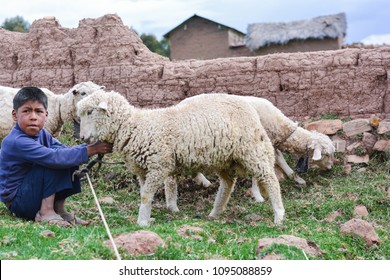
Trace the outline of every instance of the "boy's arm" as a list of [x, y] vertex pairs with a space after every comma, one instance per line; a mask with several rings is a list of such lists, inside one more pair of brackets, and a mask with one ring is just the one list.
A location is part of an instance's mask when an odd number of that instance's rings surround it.
[[80, 165], [84, 163], [88, 162], [87, 146], [84, 144], [71, 147], [67, 147], [63, 145], [58, 141], [51, 143], [54, 146], [47, 147], [34, 140], [27, 136], [21, 136], [15, 142], [12, 149], [14, 154], [18, 157], [24, 161], [52, 168], [68, 168]]
[[[96, 142], [87, 146], [87, 153], [88, 157], [92, 156], [96, 154], [102, 154], [111, 153], [112, 151], [112, 145], [107, 143], [101, 142]], [[65, 148], [69, 147], [63, 144], [50, 134], [47, 134], [47, 136], [51, 140], [47, 142], [51, 142], [50, 143], [49, 147], [53, 149]]]
[[56, 149], [57, 148], [63, 148], [68, 147], [68, 146], [62, 143], [57, 139], [45, 130], [43, 130], [43, 137], [44, 137], [46, 141], [45, 142], [47, 143], [47, 147]]

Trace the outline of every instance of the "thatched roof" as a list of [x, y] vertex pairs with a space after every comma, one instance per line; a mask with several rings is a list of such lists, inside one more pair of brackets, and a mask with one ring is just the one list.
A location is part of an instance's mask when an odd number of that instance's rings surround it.
[[303, 20], [279, 23], [261, 23], [249, 24], [247, 29], [246, 42], [247, 47], [253, 51], [265, 46], [272, 44], [285, 44], [292, 40], [303, 40], [311, 38], [315, 39], [334, 38], [346, 35], [347, 22], [345, 13], [338, 13], [340, 14], [325, 16], [321, 16], [308, 20]]

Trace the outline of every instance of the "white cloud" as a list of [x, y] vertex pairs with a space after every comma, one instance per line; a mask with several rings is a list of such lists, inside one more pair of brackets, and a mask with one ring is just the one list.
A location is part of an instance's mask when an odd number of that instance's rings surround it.
[[387, 44], [385, 45], [390, 45], [390, 34], [373, 34], [375, 35], [371, 35], [361, 40], [361, 44], [362, 43], [365, 45], [382, 45]]

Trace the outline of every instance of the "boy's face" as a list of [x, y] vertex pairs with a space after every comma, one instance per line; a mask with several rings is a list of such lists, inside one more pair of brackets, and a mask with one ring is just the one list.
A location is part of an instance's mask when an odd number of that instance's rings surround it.
[[16, 121], [23, 132], [30, 136], [35, 136], [43, 128], [48, 115], [48, 113], [45, 108], [40, 102], [36, 101], [27, 101], [20, 107], [19, 107], [17, 111], [13, 110], [12, 114], [14, 121]]

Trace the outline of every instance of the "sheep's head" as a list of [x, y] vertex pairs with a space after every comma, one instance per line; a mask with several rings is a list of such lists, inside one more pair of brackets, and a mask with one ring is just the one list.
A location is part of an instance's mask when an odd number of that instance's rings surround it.
[[101, 86], [94, 83], [90, 81], [86, 81], [88, 82], [82, 82], [77, 84], [70, 89], [74, 96], [79, 95], [82, 97], [80, 99], [89, 95], [96, 91], [101, 89], [105, 89], [105, 86]]
[[98, 90], [94, 94], [83, 99], [77, 104], [77, 114], [80, 118], [80, 137], [84, 142], [102, 141], [110, 143], [114, 143], [117, 134], [121, 123], [121, 117], [127, 108], [128, 104], [127, 100], [119, 94], [114, 92], [106, 92], [102, 90]]
[[76, 113], [77, 108], [76, 106], [79, 101], [88, 96], [92, 94], [96, 91], [105, 88], [105, 86], [101, 86], [94, 83], [90, 81], [86, 81], [88, 82], [83, 82], [79, 83], [72, 87], [69, 91], [69, 97], [71, 100], [72, 108], [73, 108], [72, 112], [72, 116], [74, 121], [78, 122], [80, 121], [78, 117], [77, 116], [77, 111]]
[[334, 156], [335, 148], [332, 141], [328, 136], [318, 132], [312, 131], [312, 143], [309, 145], [309, 149], [313, 151], [310, 160], [310, 165], [316, 168], [323, 170], [329, 170], [332, 168], [334, 161]]

